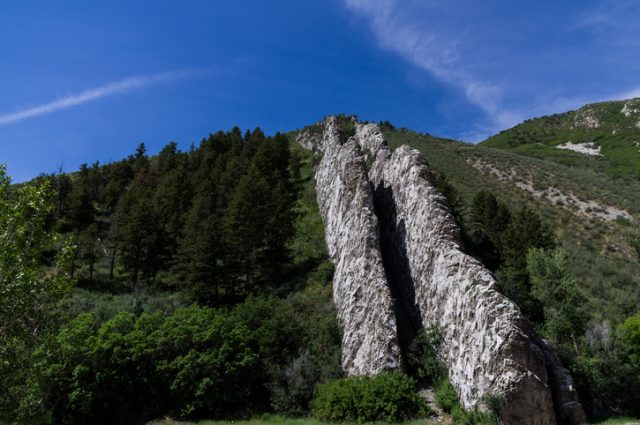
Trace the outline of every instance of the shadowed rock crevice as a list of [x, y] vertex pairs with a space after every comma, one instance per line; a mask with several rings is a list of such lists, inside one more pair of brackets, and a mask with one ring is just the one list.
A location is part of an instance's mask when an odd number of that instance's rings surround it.
[[560, 421], [573, 424], [584, 423], [584, 415], [570, 376], [548, 344], [538, 336], [515, 304], [499, 292], [495, 277], [478, 261], [463, 251], [458, 227], [446, 205], [446, 199], [435, 189], [428, 165], [419, 152], [406, 146], [392, 150], [387, 146], [382, 133], [375, 124], [355, 124], [355, 134], [346, 141], [335, 118], [329, 117], [322, 125], [322, 136], [302, 133], [299, 142], [316, 153], [317, 164], [314, 171], [319, 208], [323, 218], [328, 251], [337, 268], [334, 277], [334, 299], [342, 332], [342, 367], [349, 375], [373, 375], [383, 370], [402, 367], [402, 353], [421, 327], [437, 328], [442, 336], [439, 357], [447, 367], [450, 379], [466, 409], [481, 407], [488, 396], [501, 396], [506, 402], [500, 418], [504, 424], [553, 425]]
[[325, 228], [325, 237], [329, 254], [335, 266], [334, 281], [340, 283], [333, 286], [333, 296], [342, 333], [341, 346], [350, 348], [342, 350], [341, 357], [342, 368], [350, 375], [373, 375], [385, 370], [399, 368], [401, 364], [401, 357], [397, 336], [393, 301], [388, 285], [381, 256], [377, 217], [374, 213], [372, 195], [363, 158], [358, 152], [358, 146], [354, 139], [346, 140], [335, 118], [330, 118], [324, 123], [322, 136], [317, 134], [302, 142], [304, 146], [313, 150], [318, 161], [314, 171], [316, 182], [317, 200]]
[[382, 185], [378, 185], [373, 192], [374, 212], [378, 218], [382, 259], [387, 280], [394, 303], [397, 326], [398, 339], [405, 366], [406, 367], [407, 353], [410, 345], [414, 340], [420, 330], [424, 328], [418, 305], [416, 303], [415, 288], [410, 269], [405, 242], [406, 231], [403, 219], [398, 221], [392, 188], [386, 188]]

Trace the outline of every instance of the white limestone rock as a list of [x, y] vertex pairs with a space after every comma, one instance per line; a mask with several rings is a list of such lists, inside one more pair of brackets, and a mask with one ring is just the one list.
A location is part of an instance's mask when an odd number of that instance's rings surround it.
[[320, 161], [315, 170], [317, 198], [325, 229], [325, 235], [329, 254], [335, 266], [333, 294], [342, 335], [342, 367], [349, 375], [374, 375], [387, 369], [400, 368], [400, 350], [397, 340], [395, 314], [384, 271], [380, 250], [377, 219], [373, 211], [372, 194], [367, 178], [365, 164], [354, 139], [345, 142], [335, 118], [327, 118], [322, 137], [307, 135], [299, 139], [302, 144], [312, 144]]
[[623, 107], [620, 112], [627, 118], [631, 116], [632, 115], [637, 114], [640, 112], [640, 108], [638, 108], [638, 107], [640, 103], [636, 97], [635, 99], [631, 99], [626, 101], [623, 106]]
[[601, 147], [593, 143], [574, 143], [568, 140], [568, 142], [556, 146], [557, 149], [568, 150], [591, 156], [602, 156]]

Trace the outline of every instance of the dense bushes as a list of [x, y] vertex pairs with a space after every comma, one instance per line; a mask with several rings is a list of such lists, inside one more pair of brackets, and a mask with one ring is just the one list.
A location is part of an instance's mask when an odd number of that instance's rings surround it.
[[435, 390], [434, 399], [437, 406], [444, 412], [451, 415], [455, 424], [466, 425], [497, 425], [500, 405], [500, 399], [491, 396], [484, 402], [489, 407], [489, 412], [471, 411], [466, 411], [461, 407], [458, 394], [449, 379], [447, 367], [436, 357], [442, 340], [442, 334], [436, 327], [420, 330], [406, 351], [408, 372], [419, 380], [421, 385], [427, 384]]
[[468, 411], [466, 411], [461, 407], [458, 395], [446, 375], [441, 377], [435, 389], [435, 399], [437, 406], [445, 412], [451, 415], [455, 424], [462, 425], [499, 425], [499, 412], [503, 402], [502, 398], [491, 396], [487, 397], [483, 402], [487, 407], [487, 411], [480, 411], [476, 409]]
[[276, 411], [296, 416], [308, 414], [316, 383], [329, 381], [342, 377], [342, 371], [340, 367], [340, 334], [336, 323], [334, 307], [331, 301], [331, 285], [323, 285], [318, 282], [311, 285], [303, 291], [292, 294], [288, 300], [294, 311], [298, 322], [303, 329], [301, 345], [303, 347], [291, 361], [277, 372], [270, 386], [272, 408]]
[[[92, 314], [82, 314], [72, 321], [37, 354], [45, 377], [46, 403], [51, 410], [55, 421], [63, 424], [100, 423], [124, 423], [166, 415], [182, 418], [229, 417], [268, 410], [273, 393], [290, 391], [283, 374], [289, 364], [310, 350], [304, 343], [307, 331], [296, 316], [293, 302], [271, 298], [250, 298], [231, 310], [214, 309], [194, 306], [179, 309], [167, 316], [160, 312], [136, 316], [130, 313], [121, 313], [100, 325]], [[318, 353], [314, 362], [325, 366], [333, 360]], [[312, 366], [308, 366], [312, 387], [319, 377]], [[324, 338], [329, 346], [336, 346], [335, 341], [330, 336]]]
[[427, 408], [415, 392], [415, 381], [400, 372], [381, 373], [375, 377], [352, 377], [318, 385], [313, 403], [313, 413], [319, 418], [334, 421], [354, 421], [361, 422], [382, 420], [396, 422], [426, 413]]
[[633, 415], [640, 415], [640, 315], [636, 315], [627, 319], [615, 329], [605, 326], [598, 332], [597, 327], [591, 324], [589, 331], [588, 347], [575, 358], [573, 367], [578, 373], [586, 390], [581, 393], [583, 403], [595, 414], [623, 413]]
[[447, 377], [443, 377], [443, 378], [438, 384], [435, 391], [435, 399], [437, 406], [447, 413], [452, 413], [453, 409], [459, 408], [459, 398], [453, 386]]
[[443, 337], [437, 328], [430, 328], [428, 329], [421, 329], [409, 345], [406, 351], [407, 369], [410, 374], [420, 381], [425, 381], [431, 384], [438, 382], [444, 377], [446, 377], [447, 372], [446, 368], [437, 357], [437, 353]]

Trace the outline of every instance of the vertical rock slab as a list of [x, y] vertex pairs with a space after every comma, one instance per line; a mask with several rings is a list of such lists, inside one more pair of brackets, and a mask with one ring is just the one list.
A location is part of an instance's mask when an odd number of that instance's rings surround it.
[[399, 279], [400, 284], [411, 286], [396, 289], [397, 293], [414, 295], [410, 303], [416, 305], [422, 325], [437, 327], [444, 334], [440, 355], [448, 368], [451, 381], [459, 393], [461, 402], [466, 409], [481, 405], [486, 396], [495, 395], [505, 397], [506, 405], [501, 414], [504, 423], [539, 425], [556, 424], [556, 414], [575, 423], [583, 423], [584, 417], [569, 375], [560, 365], [552, 351], [540, 340], [514, 303], [500, 293], [494, 277], [481, 263], [463, 252], [458, 228], [446, 205], [446, 201], [435, 189], [427, 163], [418, 151], [403, 145], [394, 151], [387, 147], [377, 125], [358, 125], [355, 137], [362, 149], [374, 158], [368, 177], [374, 189], [375, 212], [381, 224], [381, 240], [394, 245], [383, 249], [392, 255], [390, 275], [408, 274], [409, 278]]
[[315, 169], [317, 199], [325, 228], [325, 235], [329, 254], [335, 266], [333, 294], [342, 335], [342, 369], [350, 375], [374, 375], [382, 371], [400, 367], [400, 351], [397, 339], [395, 315], [392, 300], [385, 276], [380, 250], [378, 222], [373, 210], [372, 192], [368, 181], [364, 159], [354, 138], [346, 141], [335, 118], [329, 118], [325, 121], [323, 135], [300, 137], [301, 143], [314, 150], [319, 161]]

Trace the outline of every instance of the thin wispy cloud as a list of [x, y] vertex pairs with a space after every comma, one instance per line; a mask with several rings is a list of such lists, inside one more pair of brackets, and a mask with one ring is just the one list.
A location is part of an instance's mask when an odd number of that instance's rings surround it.
[[[432, 0], [340, 0], [343, 6], [367, 22], [379, 47], [393, 52], [464, 96], [469, 103], [478, 107], [486, 117], [472, 124], [470, 129], [457, 135], [467, 139], [478, 140], [530, 117], [562, 111], [567, 106], [574, 108], [586, 102], [619, 98], [623, 95], [637, 94], [637, 81], [632, 78], [640, 64], [627, 49], [640, 35], [637, 24], [640, 7], [630, 0], [619, 0], [614, 7], [604, 8], [597, 5], [575, 11], [568, 6], [566, 12], [549, 17], [544, 4], [532, 6], [520, 12], [515, 5], [507, 12], [508, 20], [494, 18], [505, 12], [504, 3], [454, 0], [443, 2]], [[623, 30], [609, 24], [613, 22], [634, 22], [634, 26], [625, 26]], [[609, 80], [603, 80], [602, 75], [609, 75]], [[621, 75], [626, 67], [629, 74]]]
[[406, 12], [412, 7], [405, 2], [401, 5], [397, 0], [343, 0], [345, 5], [368, 20], [377, 40], [382, 47], [395, 52], [404, 58], [430, 73], [439, 80], [460, 90], [469, 101], [482, 109], [494, 122], [493, 127], [505, 127], [515, 124], [521, 117], [511, 111], [502, 110], [500, 107], [502, 92], [498, 86], [478, 78], [464, 66], [465, 59], [459, 48], [464, 31], [458, 35], [449, 33], [444, 34], [434, 30], [432, 25], [433, 17], [423, 15], [430, 13], [430, 2], [433, 6], [431, 12], [437, 13], [436, 5], [429, 1], [420, 2], [421, 13], [417, 16]]
[[170, 83], [186, 79], [190, 79], [210, 75], [214, 70], [210, 68], [208, 69], [186, 69], [156, 74], [137, 76], [125, 78], [117, 81], [107, 83], [97, 87], [85, 90], [81, 92], [63, 97], [56, 100], [39, 105], [8, 113], [0, 114], [0, 126], [15, 123], [27, 119], [51, 113], [101, 99], [110, 96], [126, 93], [154, 85]]

